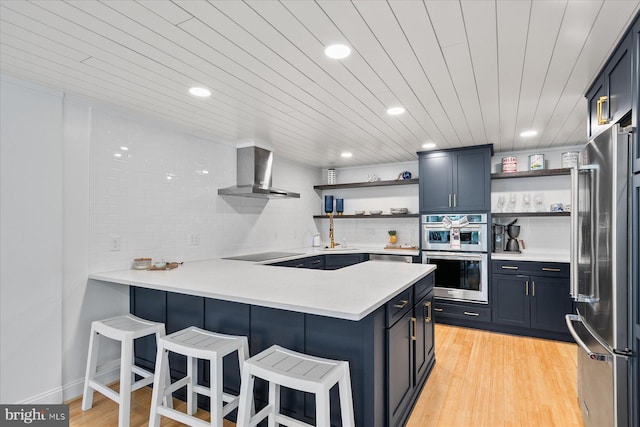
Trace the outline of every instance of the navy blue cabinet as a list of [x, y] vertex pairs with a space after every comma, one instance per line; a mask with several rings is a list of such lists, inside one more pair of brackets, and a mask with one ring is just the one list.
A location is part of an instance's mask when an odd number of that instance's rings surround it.
[[278, 266], [286, 267], [301, 268], [309, 268], [309, 263], [308, 258], [302, 258], [298, 259], [291, 260], [285, 261], [283, 261], [271, 264], [271, 265]]
[[477, 147], [429, 152], [419, 152], [419, 197], [420, 211], [425, 213], [450, 212], [474, 212], [490, 210], [490, 160], [492, 149], [491, 145]]
[[318, 255], [279, 262], [269, 265], [288, 267], [314, 269], [335, 270], [362, 262], [367, 261], [368, 259], [368, 254], [359, 253], [358, 254]]
[[573, 312], [573, 304], [570, 296], [569, 265], [564, 263], [517, 262], [509, 261], [493, 261], [492, 290], [492, 320], [495, 325], [502, 325], [515, 328], [509, 331], [527, 334], [531, 332], [537, 336], [544, 332], [560, 334], [568, 334], [564, 318], [565, 314]]
[[514, 275], [494, 274], [492, 278], [493, 288], [493, 323], [522, 327], [528, 327], [530, 323], [529, 277], [522, 275]]
[[435, 355], [433, 308], [433, 291], [431, 291], [417, 302], [414, 308], [414, 314], [416, 318], [416, 329], [415, 333], [416, 337], [414, 357], [415, 363], [415, 376], [414, 380], [416, 384], [420, 384], [426, 377]]
[[588, 138], [591, 139], [607, 128], [612, 124], [617, 122], [631, 110], [633, 97], [632, 92], [634, 71], [633, 52], [634, 35], [632, 30], [627, 33], [609, 59], [603, 70], [587, 92], [586, 96], [588, 103]]
[[342, 254], [338, 255], [325, 255], [324, 264], [324, 270], [334, 270], [338, 269], [363, 262], [368, 260], [368, 254]]
[[[412, 295], [403, 292], [386, 304], [387, 318], [387, 359], [388, 363], [387, 374], [388, 392], [387, 409], [390, 426], [403, 426], [409, 416], [414, 402], [435, 362], [434, 341], [434, 324], [432, 315], [433, 301], [433, 277], [422, 279], [429, 287], [426, 293], [414, 304]], [[421, 288], [417, 283], [409, 292], [414, 292]]]
[[388, 388], [389, 392], [388, 405], [388, 409], [390, 425], [399, 425], [401, 421], [406, 415], [408, 408], [410, 398], [415, 384], [414, 379], [414, 347], [412, 339], [413, 335], [413, 312], [407, 312], [404, 316], [387, 330], [388, 356]]

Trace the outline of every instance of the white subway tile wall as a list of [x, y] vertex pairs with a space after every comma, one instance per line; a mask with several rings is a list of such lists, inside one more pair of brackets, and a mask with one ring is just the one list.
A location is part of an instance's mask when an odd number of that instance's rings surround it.
[[93, 110], [90, 139], [91, 272], [130, 268], [134, 257], [150, 257], [154, 260], [186, 261], [268, 250], [310, 246], [313, 234], [317, 231], [313, 218], [321, 199], [311, 187], [321, 181], [321, 171], [290, 163], [274, 156], [274, 186], [301, 193], [301, 199], [266, 200], [224, 196], [217, 195], [218, 188], [234, 185], [236, 180], [236, 150], [234, 145], [209, 141], [186, 133], [136, 121], [119, 114]]

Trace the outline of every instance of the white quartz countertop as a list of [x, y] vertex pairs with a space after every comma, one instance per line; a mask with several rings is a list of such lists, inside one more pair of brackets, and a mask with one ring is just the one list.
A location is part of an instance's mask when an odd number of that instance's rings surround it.
[[501, 253], [492, 253], [490, 257], [494, 260], [528, 261], [547, 262], [570, 263], [570, 254], [565, 252], [538, 252], [525, 250], [520, 253], [509, 253], [505, 252]]
[[[89, 274], [90, 279], [231, 301], [351, 320], [361, 320], [394, 296], [435, 270], [435, 265], [384, 261], [368, 261], [334, 271], [280, 267], [245, 261], [217, 259], [187, 262], [175, 269], [166, 271], [126, 270]], [[369, 251], [362, 248], [353, 248], [348, 250], [332, 251], [339, 253], [389, 253]], [[311, 250], [307, 249], [304, 255], [268, 261], [273, 262], [321, 253], [325, 254], [329, 251]], [[391, 254], [411, 252], [396, 250]]]

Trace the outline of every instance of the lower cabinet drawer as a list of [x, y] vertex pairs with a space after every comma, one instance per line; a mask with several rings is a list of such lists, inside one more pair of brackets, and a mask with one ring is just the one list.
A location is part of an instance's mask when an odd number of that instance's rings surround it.
[[391, 327], [395, 323], [413, 308], [413, 288], [410, 287], [396, 296], [386, 303], [386, 327]]
[[465, 306], [461, 305], [440, 302], [436, 300], [434, 303], [433, 309], [436, 317], [436, 322], [438, 317], [442, 316], [486, 322], [491, 322], [491, 309], [488, 307]]

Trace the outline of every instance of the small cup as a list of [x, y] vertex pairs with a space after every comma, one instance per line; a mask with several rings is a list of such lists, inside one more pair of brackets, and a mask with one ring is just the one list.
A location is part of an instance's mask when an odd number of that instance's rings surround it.
[[166, 266], [166, 262], [158, 262], [154, 263], [154, 268], [165, 268]]
[[561, 203], [554, 203], [550, 205], [550, 211], [553, 212], [563, 212], [563, 204]]

